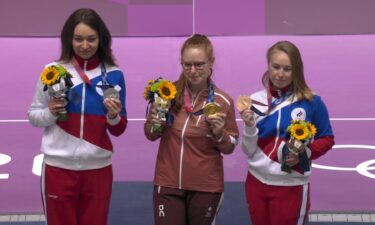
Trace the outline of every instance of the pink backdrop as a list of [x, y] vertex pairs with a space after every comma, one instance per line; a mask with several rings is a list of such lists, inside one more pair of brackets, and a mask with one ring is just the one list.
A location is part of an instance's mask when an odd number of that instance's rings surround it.
[[[240, 94], [248, 94], [261, 88], [260, 79], [266, 67], [265, 52], [270, 45], [281, 39], [289, 39], [299, 46], [304, 60], [307, 80], [313, 90], [322, 96], [329, 109], [336, 138], [337, 148], [314, 163], [323, 166], [330, 166], [330, 169], [314, 168], [311, 180], [313, 210], [354, 211], [373, 211], [375, 199], [373, 194], [374, 180], [374, 171], [375, 147], [374, 132], [375, 128], [374, 81], [375, 68], [373, 58], [375, 35], [354, 36], [262, 36], [240, 37], [211, 37], [215, 47], [216, 63], [214, 69], [214, 79], [219, 86], [226, 90], [235, 98]], [[0, 67], [2, 73], [0, 95], [0, 212], [42, 212], [39, 190], [39, 177], [32, 173], [34, 157], [38, 156], [42, 130], [29, 126], [26, 114], [32, 98], [36, 82], [44, 65], [58, 57], [59, 43], [58, 38], [0, 38]], [[129, 121], [129, 127], [124, 135], [113, 139], [115, 146], [114, 164], [116, 181], [152, 181], [157, 145], [146, 140], [143, 134], [143, 121], [146, 103], [143, 99], [143, 90], [148, 80], [161, 76], [172, 80], [176, 79], [180, 71], [179, 58], [179, 50], [184, 38], [115, 38], [113, 45], [115, 55], [118, 63], [125, 73], [127, 85], [127, 105]], [[225, 157], [225, 181], [244, 181], [246, 173], [246, 159], [238, 146], [233, 154]], [[11, 157], [11, 162], [7, 161], [7, 156]], [[368, 171], [362, 175], [358, 171]], [[366, 162], [371, 163], [364, 169]]]

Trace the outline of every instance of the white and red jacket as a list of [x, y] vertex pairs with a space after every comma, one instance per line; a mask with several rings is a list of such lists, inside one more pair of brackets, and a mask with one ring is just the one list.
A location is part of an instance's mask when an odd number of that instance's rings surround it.
[[68, 112], [68, 120], [63, 122], [56, 122], [57, 118], [48, 110], [48, 103], [51, 97], [49, 96], [47, 91], [43, 91], [43, 84], [39, 78], [34, 96], [28, 112], [29, 121], [33, 126], [45, 128], [41, 145], [41, 150], [44, 155], [44, 162], [49, 165], [61, 168], [75, 170], [82, 170], [102, 168], [111, 164], [111, 159], [113, 148], [108, 132], [113, 135], [118, 136], [123, 133], [127, 125], [127, 121], [125, 105], [126, 92], [123, 72], [117, 67], [106, 65], [107, 76], [107, 80], [109, 84], [113, 85], [115, 89], [119, 91], [122, 108], [120, 115], [111, 121], [106, 115], [107, 111], [103, 103], [103, 90], [99, 87], [102, 83], [102, 74], [100, 64], [98, 58], [86, 61], [76, 57], [79, 65], [90, 80], [91, 84], [85, 84], [71, 63], [54, 62], [48, 65], [59, 64], [65, 67], [73, 76], [72, 81], [74, 85], [70, 90], [68, 96], [69, 100], [66, 108]]
[[[288, 99], [277, 105], [265, 116], [255, 115], [256, 126], [252, 127], [245, 126], [242, 137], [242, 149], [248, 158], [249, 171], [252, 175], [265, 184], [281, 186], [290, 186], [307, 184], [312, 170], [303, 173], [298, 164], [292, 168], [292, 173], [288, 173], [281, 170], [282, 154], [282, 149], [286, 142], [286, 129], [290, 124], [292, 119], [303, 119], [313, 124], [317, 128], [317, 132], [312, 143], [306, 146], [306, 153], [310, 160], [315, 159], [326, 153], [334, 144], [334, 138], [332, 129], [330, 124], [328, 112], [325, 105], [319, 96], [314, 95], [312, 101], [302, 100], [300, 101]], [[250, 96], [252, 99], [262, 103], [268, 105], [267, 90], [262, 90]], [[263, 112], [267, 112], [268, 106], [263, 106], [253, 105]], [[278, 97], [273, 95], [272, 100]]]

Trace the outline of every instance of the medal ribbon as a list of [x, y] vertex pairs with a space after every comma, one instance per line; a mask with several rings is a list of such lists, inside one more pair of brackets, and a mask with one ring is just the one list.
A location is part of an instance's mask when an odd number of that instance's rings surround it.
[[77, 71], [81, 78], [84, 82], [85, 83], [89, 85], [91, 85], [91, 82], [87, 75], [86, 75], [82, 69], [79, 65], [77, 61], [73, 56], [72, 59], [72, 64], [74, 67], [76, 71]]
[[274, 108], [278, 105], [285, 101], [287, 99], [292, 95], [292, 91], [289, 90], [289, 91], [282, 93], [281, 91], [281, 97], [276, 99], [272, 101], [272, 94], [270, 89], [272, 88], [270, 86], [267, 91], [267, 95], [268, 109], [268, 113]]
[[193, 107], [191, 101], [191, 100], [188, 89], [189, 88], [185, 87], [184, 94], [184, 100], [185, 110], [189, 113], [191, 113], [193, 111]]
[[[191, 113], [196, 116], [201, 115], [202, 115], [204, 110], [202, 109], [199, 110], [195, 112], [191, 112], [193, 111], [193, 108], [191, 100], [189, 93], [187, 89], [187, 87], [185, 87], [184, 94], [184, 100], [185, 108], [188, 113]], [[213, 82], [210, 82], [209, 87], [209, 92], [207, 100], [207, 103], [211, 103], [214, 102], [214, 87]]]
[[109, 83], [107, 79], [107, 75], [106, 70], [104, 63], [101, 63], [101, 67], [102, 81], [102, 85], [98, 85], [96, 86], [100, 88], [104, 91], [109, 88], [113, 88], [114, 86], [110, 84]]

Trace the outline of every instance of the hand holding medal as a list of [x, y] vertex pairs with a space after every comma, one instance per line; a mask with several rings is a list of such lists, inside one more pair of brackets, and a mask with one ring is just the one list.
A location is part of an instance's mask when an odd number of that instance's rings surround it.
[[104, 97], [104, 99], [103, 103], [107, 110], [107, 117], [111, 119], [115, 119], [120, 113], [122, 108], [121, 101], [120, 103], [119, 97]]
[[241, 95], [237, 98], [236, 106], [238, 111], [241, 113], [245, 110], [250, 108], [252, 104], [252, 102], [249, 96]]
[[211, 115], [214, 115], [220, 111], [221, 107], [218, 103], [212, 102], [211, 102], [204, 105], [203, 110], [203, 114], [208, 117]]
[[103, 96], [104, 100], [103, 103], [107, 110], [107, 114], [108, 118], [113, 119], [117, 117], [121, 111], [122, 105], [121, 105], [119, 92], [114, 88], [110, 87], [107, 87], [104, 91]]
[[107, 88], [104, 90], [103, 97], [105, 99], [110, 98], [115, 99], [119, 99], [119, 92], [114, 88]]
[[[216, 108], [216, 106], [212, 106], [215, 107], [212, 111], [206, 110], [210, 112], [208, 113], [213, 113], [213, 114], [209, 114], [203, 113], [206, 115], [207, 121], [210, 125], [211, 130], [214, 137], [218, 138], [222, 137], [224, 130], [226, 119], [226, 114], [218, 111], [214, 113], [214, 110], [220, 110], [220, 108]], [[216, 103], [215, 103], [215, 104], [219, 105]]]
[[241, 117], [247, 127], [252, 127], [255, 125], [255, 121], [253, 116], [254, 112], [250, 110], [250, 109], [252, 105], [252, 101], [249, 96], [241, 95], [240, 95], [237, 100], [236, 105], [237, 109], [240, 113]]

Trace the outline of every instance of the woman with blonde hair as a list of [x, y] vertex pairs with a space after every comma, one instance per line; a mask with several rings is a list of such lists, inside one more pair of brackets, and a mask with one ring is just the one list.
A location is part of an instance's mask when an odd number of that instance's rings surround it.
[[[237, 103], [237, 108], [245, 125], [242, 137], [242, 148], [248, 159], [248, 172], [246, 182], [246, 194], [250, 216], [253, 225], [280, 225], [305, 224], [310, 207], [309, 186], [309, 177], [311, 173], [311, 161], [325, 154], [334, 144], [334, 138], [327, 109], [320, 96], [313, 93], [305, 82], [302, 59], [298, 48], [292, 43], [288, 41], [280, 41], [270, 47], [267, 53], [268, 69], [262, 79], [265, 89], [248, 96], [239, 96]], [[313, 136], [310, 140], [305, 142], [293, 138], [288, 129], [292, 120], [311, 125]], [[303, 136], [300, 129], [298, 135]]]

